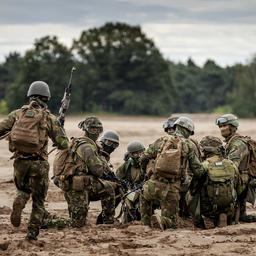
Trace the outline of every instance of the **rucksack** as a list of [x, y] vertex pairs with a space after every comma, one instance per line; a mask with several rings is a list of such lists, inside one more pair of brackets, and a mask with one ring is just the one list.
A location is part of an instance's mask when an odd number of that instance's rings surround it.
[[24, 154], [29, 154], [40, 153], [46, 142], [48, 140], [47, 121], [46, 119], [50, 112], [44, 108], [40, 108], [36, 102], [32, 101], [29, 105], [26, 105], [21, 108], [20, 112], [17, 112], [16, 120], [13, 126], [9, 136], [10, 148], [11, 151], [17, 151]]
[[249, 155], [247, 164], [248, 174], [253, 177], [256, 178], [256, 141], [251, 138], [252, 137], [246, 136], [237, 135], [233, 136], [229, 142], [234, 139], [237, 138], [241, 139], [243, 142], [247, 144], [249, 151]]
[[207, 184], [206, 182], [207, 189], [207, 194], [212, 204], [214, 209], [222, 209], [234, 205], [234, 201], [236, 200], [236, 194], [234, 182], [235, 180], [235, 168], [230, 160], [225, 159], [212, 162], [209, 161], [207, 168]]
[[164, 141], [161, 148], [160, 149], [155, 161], [155, 171], [159, 176], [169, 179], [167, 178], [172, 178], [181, 176], [182, 151], [182, 141], [180, 137], [172, 135], [171, 135], [164, 137]]
[[89, 138], [83, 137], [85, 138], [72, 138], [68, 148], [63, 150], [58, 150], [58, 151], [55, 156], [55, 158], [53, 164], [53, 173], [54, 177], [59, 177], [61, 181], [68, 179], [68, 177], [73, 176], [77, 170], [84, 171], [85, 165], [83, 161], [77, 153], [77, 150], [79, 146], [83, 144], [88, 142]]

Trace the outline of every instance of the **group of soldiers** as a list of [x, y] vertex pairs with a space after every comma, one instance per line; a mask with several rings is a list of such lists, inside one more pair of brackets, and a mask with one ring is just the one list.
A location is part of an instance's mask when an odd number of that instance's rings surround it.
[[[17, 192], [10, 218], [12, 225], [16, 227], [20, 226], [22, 212], [31, 195], [32, 199], [32, 210], [27, 229], [26, 240], [36, 240], [41, 228], [58, 227], [56, 228], [73, 227], [79, 228], [85, 226], [90, 202], [100, 200], [102, 208], [97, 218], [97, 224], [113, 224], [117, 222], [116, 213], [117, 206], [121, 203], [122, 222], [138, 220], [145, 225], [163, 230], [171, 228], [177, 228], [179, 218], [191, 218], [196, 227], [205, 228], [204, 217], [212, 219], [215, 226], [223, 226], [244, 221], [252, 222], [256, 220], [256, 216], [246, 214], [246, 203], [249, 191], [254, 193], [255, 181], [248, 171], [250, 149], [244, 137], [237, 134], [239, 123], [237, 117], [231, 114], [227, 114], [217, 118], [216, 122], [225, 141], [225, 147], [219, 138], [212, 136], [205, 136], [199, 143], [191, 137], [194, 133], [194, 123], [190, 118], [183, 116], [170, 118], [164, 123], [163, 127], [166, 134], [154, 142], [146, 149], [141, 141], [133, 141], [128, 144], [123, 163], [115, 172], [110, 160], [111, 153], [119, 147], [119, 135], [114, 131], [107, 131], [102, 134], [103, 126], [100, 120], [94, 116], [87, 117], [77, 125], [84, 133], [82, 137], [68, 139], [63, 128], [57, 118], [48, 110], [47, 105], [51, 95], [48, 85], [42, 81], [35, 81], [30, 85], [27, 95], [30, 103], [10, 113], [7, 118], [0, 122], [0, 136], [8, 135], [10, 149], [14, 154], [14, 180]], [[44, 206], [44, 201], [47, 193], [49, 180], [48, 145], [48, 137], [50, 137], [58, 151], [55, 157], [53, 168], [54, 175], [53, 181], [64, 193], [65, 199], [68, 205], [69, 218], [62, 218], [49, 213]]]

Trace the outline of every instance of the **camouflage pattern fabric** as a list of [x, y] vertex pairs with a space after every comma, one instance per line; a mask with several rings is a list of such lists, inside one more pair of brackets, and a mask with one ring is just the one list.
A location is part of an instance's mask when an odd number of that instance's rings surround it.
[[171, 183], [167, 181], [160, 181], [152, 175], [150, 180], [146, 181], [143, 187], [142, 192], [140, 196], [140, 206], [141, 220], [144, 225], [150, 225], [151, 216], [153, 215], [153, 211], [152, 206], [154, 201], [159, 202], [161, 209], [161, 220], [162, 224], [165, 229], [172, 228], [177, 228], [177, 218], [179, 207], [178, 208], [180, 196], [179, 192], [180, 190], [180, 181], [178, 181]]
[[[28, 232], [27, 237], [35, 240], [39, 233], [39, 229], [42, 223], [45, 209], [44, 208], [44, 201], [47, 193], [48, 185], [48, 179], [49, 165], [47, 161], [48, 157], [47, 154], [48, 146], [48, 142], [47, 140], [39, 156], [36, 154], [24, 156], [18, 152], [15, 152], [13, 158], [15, 158], [14, 165], [14, 179], [17, 190], [17, 196], [14, 201], [13, 206], [13, 211], [11, 217], [12, 224], [16, 226], [20, 226], [20, 219], [22, 211], [31, 194], [33, 203], [32, 206], [32, 210], [28, 226]], [[59, 149], [64, 149], [68, 147], [68, 139], [66, 136], [64, 131], [59, 124], [56, 117], [47, 110], [50, 114], [47, 117], [47, 134]], [[10, 113], [7, 118], [0, 123], [0, 137], [11, 130], [15, 122], [18, 113], [21, 110], [19, 109]]]
[[[133, 189], [138, 185], [142, 183], [145, 179], [145, 171], [141, 168], [140, 164], [136, 162], [131, 158], [129, 158], [119, 167], [118, 168], [116, 172], [116, 176], [120, 179], [128, 183], [128, 187], [129, 189]], [[140, 220], [141, 219], [139, 207], [139, 197], [140, 191], [135, 191], [137, 192], [133, 192], [134, 197], [133, 201], [128, 198], [125, 200], [129, 200], [129, 209], [125, 209], [128, 207], [124, 205], [124, 211], [123, 222], [126, 223], [130, 221], [136, 220]], [[132, 194], [129, 195], [132, 196]]]
[[237, 167], [239, 171], [240, 176], [239, 183], [240, 190], [238, 196], [238, 201], [240, 205], [240, 215], [241, 217], [246, 215], [246, 197], [248, 189], [249, 177], [247, 167], [248, 159], [249, 155], [249, 151], [248, 147], [244, 141], [240, 138], [239, 139], [239, 135], [235, 133], [231, 137], [226, 140], [227, 144], [225, 145], [226, 157], [229, 159], [234, 162], [234, 163]]
[[37, 160], [38, 161], [16, 159], [14, 162], [14, 181], [17, 188], [17, 198], [21, 198], [25, 202], [24, 207], [31, 195], [33, 203], [30, 218], [28, 225], [28, 232], [31, 232], [37, 234], [39, 233], [39, 228], [42, 222], [44, 214], [45, 209], [44, 208], [44, 201], [47, 194], [48, 186], [48, 181], [49, 165], [47, 161], [43, 161]]
[[[198, 224], [204, 227], [202, 215], [206, 216], [213, 219], [215, 225], [216, 227], [220, 212], [221, 213], [226, 213], [228, 218], [228, 224], [232, 224], [234, 220], [234, 216], [236, 207], [236, 197], [237, 193], [235, 194], [233, 203], [228, 206], [222, 207], [217, 208], [211, 200], [208, 195], [207, 186], [206, 182], [207, 178], [205, 176], [205, 181], [199, 183], [202, 183], [200, 191], [195, 195], [191, 198], [189, 198], [189, 207], [192, 212], [191, 213], [194, 219], [194, 224], [199, 227]], [[234, 188], [237, 192], [238, 188], [239, 173], [237, 168], [231, 160], [225, 159], [225, 168], [229, 168], [229, 172], [234, 172]], [[221, 161], [224, 159], [218, 155], [213, 155], [207, 159], [202, 163], [207, 173], [209, 164]], [[195, 205], [200, 204], [199, 208]], [[223, 197], [222, 193], [219, 197]]]
[[44, 227], [57, 227], [57, 228], [65, 226], [81, 227], [85, 225], [90, 201], [96, 201], [101, 200], [102, 207], [102, 211], [103, 223], [105, 224], [114, 223], [115, 207], [115, 192], [113, 186], [110, 184], [111, 182], [104, 181], [99, 178], [103, 175], [103, 173], [106, 168], [106, 164], [98, 153], [99, 149], [95, 142], [85, 136], [85, 143], [78, 146], [76, 153], [78, 154], [79, 160], [83, 160], [84, 167], [79, 169], [79, 173], [75, 173], [74, 177], [75, 176], [86, 176], [89, 180], [89, 184], [84, 185], [84, 187], [81, 191], [77, 191], [73, 189], [72, 184], [72, 180], [71, 182], [69, 190], [64, 192], [65, 198], [68, 204], [69, 216], [69, 220], [64, 220], [61, 218], [46, 218], [44, 222]]
[[[47, 133], [48, 135], [51, 139], [54, 144], [60, 149], [64, 149], [68, 147], [68, 140], [64, 131], [57, 120], [57, 119], [53, 114], [49, 113], [47, 117]], [[14, 124], [17, 117], [17, 113], [21, 111], [20, 109], [16, 110], [15, 110], [9, 114], [7, 118], [3, 120], [0, 124], [0, 136], [4, 135], [5, 134], [11, 130]], [[41, 157], [46, 160], [48, 159], [48, 141], [46, 141], [40, 156]], [[20, 157], [20, 153], [19, 152], [15, 152], [14, 154], [14, 158]]]
[[[181, 182], [184, 182], [186, 179], [186, 169], [189, 167], [192, 172], [194, 176], [199, 177], [203, 175], [205, 171], [197, 156], [196, 156], [194, 148], [192, 142], [184, 137], [181, 133], [176, 133], [175, 131], [174, 135], [166, 135], [169, 136], [179, 136], [182, 140], [182, 146], [183, 168], [180, 180], [170, 180], [159, 177], [156, 173], [151, 176], [150, 180], [145, 183], [143, 187], [143, 192], [141, 196], [141, 209], [142, 222], [148, 226], [150, 220], [148, 214], [152, 214], [149, 208], [152, 203], [153, 198], [160, 202], [161, 207], [162, 211], [162, 216], [163, 224], [168, 228], [176, 225], [176, 217], [179, 207], [180, 192], [181, 186]], [[152, 144], [146, 150], [141, 158], [141, 162], [143, 169], [145, 169], [150, 159], [155, 159], [164, 142], [165, 137], [161, 137]], [[172, 200], [172, 209], [169, 208], [169, 204], [163, 201], [165, 196], [167, 201]], [[166, 191], [162, 195], [160, 191]], [[165, 217], [170, 218], [171, 215], [171, 221]], [[164, 206], [164, 211], [162, 208]]]

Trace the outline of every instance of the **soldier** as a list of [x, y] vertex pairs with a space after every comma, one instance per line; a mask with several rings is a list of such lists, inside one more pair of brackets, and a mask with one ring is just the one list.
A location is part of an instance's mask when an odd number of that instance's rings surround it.
[[[188, 218], [191, 216], [190, 215], [187, 208], [186, 199], [186, 195], [189, 189], [190, 183], [192, 179], [193, 174], [189, 167], [186, 171], [186, 173], [185, 182], [182, 183], [180, 191], [179, 213], [179, 216], [183, 218]], [[166, 120], [163, 125], [164, 131], [168, 134], [174, 134], [175, 130], [175, 121], [179, 118], [177, 117], [171, 117]], [[194, 149], [196, 155], [201, 162], [201, 154], [199, 145], [197, 141], [198, 140], [192, 139], [190, 135], [188, 139], [191, 141], [191, 142]], [[147, 166], [152, 169], [152, 165], [151, 163]], [[153, 161], [155, 160], [150, 160]]]
[[[145, 171], [141, 167], [140, 162], [140, 158], [142, 154], [145, 149], [144, 145], [139, 141], [133, 141], [128, 144], [127, 148], [127, 152], [124, 159], [126, 161], [117, 169], [116, 173], [117, 177], [127, 183], [129, 190], [133, 190], [141, 187], [142, 183], [145, 179]], [[140, 220], [139, 205], [139, 191], [135, 191], [129, 194], [127, 200], [130, 200], [129, 209], [124, 208], [124, 214], [123, 218], [125, 223], [131, 221], [136, 220]]]
[[240, 220], [242, 221], [249, 222], [256, 221], [256, 215], [246, 215], [246, 198], [248, 190], [249, 179], [248, 170], [249, 158], [250, 152], [247, 144], [241, 135], [237, 134], [237, 129], [239, 125], [238, 119], [235, 115], [231, 114], [226, 114], [216, 119], [216, 123], [220, 129], [221, 135], [225, 138], [226, 146], [225, 144], [226, 157], [234, 162], [238, 169], [239, 170], [240, 178], [241, 191], [239, 193], [238, 197], [238, 201], [240, 208]]
[[213, 219], [215, 228], [217, 226], [221, 227], [232, 224], [234, 219], [236, 207], [237, 194], [239, 174], [238, 169], [232, 161], [228, 159], [224, 159], [224, 147], [222, 146], [222, 142], [219, 138], [212, 136], [204, 136], [200, 142], [200, 145], [202, 149], [204, 161], [203, 166], [206, 171], [205, 175], [199, 180], [197, 180], [197, 183], [193, 182], [191, 183], [196, 185], [193, 189], [191, 188], [192, 197], [189, 204], [195, 226], [201, 228], [205, 228], [205, 224], [202, 215]]
[[[192, 143], [187, 138], [194, 133], [194, 125], [191, 119], [184, 117], [180, 117], [175, 123], [176, 126], [174, 135], [167, 135], [160, 138], [150, 145], [141, 158], [141, 163], [144, 170], [147, 164], [150, 159], [155, 159], [155, 167], [153, 171], [153, 174], [148, 181], [144, 184], [140, 199], [140, 205], [141, 219], [144, 225], [150, 225], [148, 226], [164, 229], [177, 227], [177, 216], [179, 209], [180, 189], [181, 185], [185, 180], [185, 172], [188, 164], [190, 168], [195, 176], [200, 176], [204, 173], [204, 169], [195, 154]], [[161, 203], [161, 217], [156, 214], [152, 215], [152, 202], [155, 200]]]
[[[100, 149], [100, 156], [106, 167], [104, 172], [101, 178], [103, 180], [105, 188], [107, 189], [116, 191], [115, 192], [115, 204], [113, 207], [117, 208], [116, 207], [119, 203], [121, 201], [120, 188], [121, 185], [117, 182], [117, 179], [113, 171], [113, 166], [110, 162], [110, 157], [111, 153], [115, 151], [118, 148], [119, 144], [119, 136], [115, 131], [111, 130], [104, 132], [100, 139], [101, 148]], [[103, 220], [102, 216], [103, 212], [102, 212], [98, 215], [96, 224], [103, 224]], [[97, 200], [98, 196], [97, 194], [91, 193], [90, 196], [91, 200]]]
[[[57, 175], [56, 174], [55, 181], [56, 185], [63, 189], [65, 198], [68, 204], [69, 215], [70, 219], [64, 221], [62, 218], [49, 218], [44, 221], [44, 227], [59, 227], [63, 228], [64, 226], [81, 227], [85, 226], [90, 201], [101, 200], [102, 208], [102, 220], [103, 224], [110, 224], [114, 223], [115, 205], [115, 194], [114, 190], [111, 186], [107, 186], [104, 181], [100, 179], [104, 172], [106, 167], [99, 154], [99, 147], [96, 142], [103, 129], [101, 121], [96, 116], [89, 116], [79, 123], [77, 126], [85, 132], [84, 136], [79, 138], [73, 138], [69, 147], [69, 150], [71, 159], [63, 157], [57, 154], [54, 163], [54, 172], [64, 166], [63, 171]], [[64, 163], [62, 159], [66, 159]]]
[[44, 201], [47, 193], [48, 185], [48, 179], [49, 167], [47, 150], [48, 148], [48, 137], [50, 137], [54, 144], [60, 149], [64, 149], [68, 147], [68, 139], [56, 118], [47, 108], [47, 103], [51, 96], [48, 84], [42, 81], [35, 81], [30, 86], [27, 95], [29, 98], [29, 105], [26, 105], [10, 113], [7, 118], [0, 123], [0, 136], [10, 132], [9, 139], [10, 150], [14, 153], [14, 180], [17, 191], [17, 196], [13, 203], [13, 207], [10, 219], [13, 226], [19, 227], [21, 222], [21, 217], [22, 211], [31, 196], [32, 198], [32, 210], [28, 226], [26, 240], [36, 240], [39, 233], [39, 229], [41, 225], [45, 210], [44, 205]]

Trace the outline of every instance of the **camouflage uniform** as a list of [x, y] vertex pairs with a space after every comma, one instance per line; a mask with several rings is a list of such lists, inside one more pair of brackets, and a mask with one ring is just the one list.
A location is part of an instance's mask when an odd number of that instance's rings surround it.
[[[219, 216], [222, 212], [227, 214], [228, 222], [227, 224], [232, 224], [234, 218], [236, 203], [237, 194], [235, 190], [234, 193], [234, 200], [232, 204], [230, 206], [222, 208], [218, 208], [216, 209], [215, 207], [209, 199], [208, 195], [207, 188], [208, 187], [204, 186], [203, 187], [200, 194], [200, 204], [201, 214], [214, 219], [214, 223], [216, 227], [219, 223]], [[222, 161], [225, 162], [225, 168], [227, 168], [234, 173], [234, 188], [237, 189], [237, 187], [239, 176], [238, 170], [237, 168], [231, 160], [227, 159], [222, 159], [224, 158], [218, 155], [213, 155], [213, 156], [206, 158], [206, 159], [203, 163], [204, 168], [207, 172], [209, 164], [212, 163], [217, 163]], [[225, 195], [219, 195], [220, 197]]]
[[226, 144], [225, 147], [225, 153], [227, 158], [234, 162], [237, 167], [239, 171], [240, 177], [239, 186], [240, 188], [238, 192], [238, 202], [240, 206], [240, 220], [249, 222], [256, 221], [256, 215], [246, 215], [246, 198], [248, 190], [249, 180], [248, 168], [249, 156], [250, 152], [248, 146], [241, 136], [236, 132], [239, 125], [238, 119], [235, 115], [231, 114], [226, 114], [216, 119], [216, 123], [219, 127], [221, 131], [222, 135], [225, 139]]
[[[66, 220], [59, 218], [49, 218], [45, 220], [44, 227], [62, 227], [66, 226], [81, 227], [85, 225], [90, 201], [94, 201], [101, 200], [102, 208], [102, 215], [103, 223], [108, 224], [114, 222], [115, 206], [115, 196], [114, 189], [110, 186], [104, 180], [100, 179], [107, 167], [99, 155], [99, 147], [95, 142], [97, 139], [99, 134], [102, 130], [102, 123], [95, 117], [87, 117], [84, 121], [79, 124], [79, 128], [82, 128], [85, 132], [84, 137], [75, 139], [79, 143], [76, 149], [76, 158], [74, 158], [76, 168], [74, 174], [67, 179], [69, 184], [64, 193], [65, 198], [68, 204], [69, 215], [70, 219]], [[94, 132], [90, 131], [90, 128], [98, 128], [101, 130]]]
[[[161, 206], [161, 216], [158, 221], [161, 229], [172, 228], [177, 228], [177, 217], [179, 209], [180, 191], [181, 186], [181, 182], [184, 181], [186, 166], [184, 166], [180, 177], [169, 179], [160, 177], [155, 171], [148, 181], [144, 184], [140, 199], [140, 203], [141, 219], [144, 224], [154, 226], [152, 222], [152, 204], [153, 200], [159, 201]], [[165, 140], [170, 136], [174, 137], [176, 136], [180, 138], [182, 142], [182, 152], [185, 164], [186, 165], [188, 164], [190, 168], [195, 176], [201, 176], [204, 172], [203, 168], [196, 155], [195, 154], [191, 141], [185, 138], [183, 134], [188, 133], [179, 126], [176, 129], [174, 134], [162, 137], [149, 146], [149, 147], [145, 152], [141, 160], [142, 166], [144, 170], [149, 160], [156, 158]]]
[[[116, 172], [116, 176], [121, 180], [123, 180], [127, 185], [128, 183], [128, 189], [131, 190], [135, 189], [140, 186], [145, 179], [145, 171], [141, 168], [140, 163], [136, 160], [130, 157], [118, 168]], [[139, 211], [139, 191], [136, 191], [132, 193], [131, 192], [130, 196], [134, 195], [131, 199], [130, 201], [128, 197], [127, 200], [129, 200], [129, 209], [123, 209], [127, 212], [124, 213], [124, 221], [125, 223], [131, 221], [135, 219], [139, 221], [141, 217]]]
[[233, 134], [232, 137], [228, 138], [226, 141], [227, 143], [225, 147], [226, 153], [226, 157], [234, 162], [234, 163], [237, 167], [239, 171], [240, 180], [239, 185], [240, 183], [239, 190], [238, 199], [240, 206], [240, 214], [242, 218], [246, 215], [246, 197], [248, 189], [249, 177], [247, 168], [249, 155], [249, 151], [248, 147], [244, 141], [237, 135], [239, 134]]
[[[13, 205], [13, 211], [11, 217], [12, 224], [15, 226], [20, 226], [20, 220], [21, 212], [31, 195], [32, 197], [32, 210], [28, 226], [28, 238], [36, 239], [36, 238], [39, 233], [39, 229], [45, 212], [44, 205], [44, 201], [47, 193], [48, 185], [48, 179], [49, 167], [47, 151], [48, 147], [48, 141], [46, 141], [40, 153], [31, 155], [28, 154], [24, 155], [17, 151], [14, 152], [14, 180], [17, 190], [17, 196]], [[47, 134], [59, 149], [64, 149], [68, 147], [68, 139], [65, 134], [59, 123], [54, 115], [50, 114], [49, 110], [47, 110], [47, 115], [46, 124]], [[7, 118], [0, 123], [0, 136], [5, 134], [11, 130], [15, 122], [18, 115], [21, 110], [19, 109], [10, 113]], [[39, 109], [43, 103], [39, 99], [34, 101]]]

